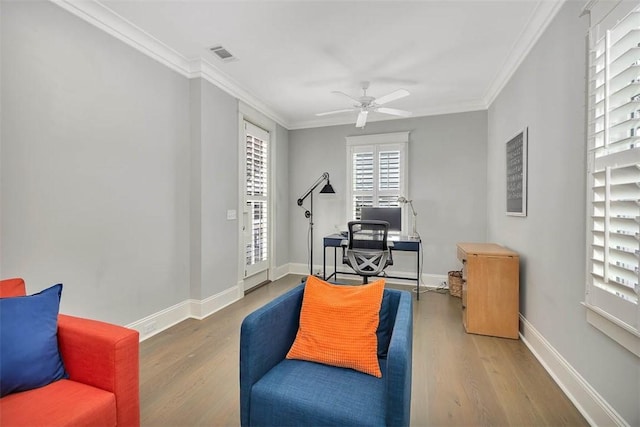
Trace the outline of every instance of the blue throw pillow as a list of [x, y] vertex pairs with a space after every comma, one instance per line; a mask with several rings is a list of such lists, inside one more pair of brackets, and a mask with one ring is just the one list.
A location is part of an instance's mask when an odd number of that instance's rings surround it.
[[68, 378], [59, 352], [57, 338], [57, 320], [62, 289], [62, 284], [57, 284], [39, 293], [29, 296], [0, 298], [0, 397], [15, 392], [24, 391], [44, 386], [54, 381], [64, 378]]
[[377, 354], [380, 359], [386, 357], [391, 337], [391, 318], [390, 297], [388, 292], [384, 292], [379, 315], [379, 325], [376, 332], [378, 341]]

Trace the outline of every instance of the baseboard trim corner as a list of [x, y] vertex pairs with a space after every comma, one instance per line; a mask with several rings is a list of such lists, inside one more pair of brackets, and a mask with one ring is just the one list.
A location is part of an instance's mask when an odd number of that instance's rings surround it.
[[238, 295], [238, 287], [234, 286], [212, 296], [200, 301], [194, 300], [190, 300], [191, 304], [191, 310], [190, 317], [194, 318], [198, 320], [202, 320], [214, 313], [239, 300]]
[[272, 276], [271, 280], [274, 281], [278, 280], [290, 273], [290, 268], [291, 268], [289, 263], [276, 267], [272, 269]]
[[188, 299], [144, 318], [124, 326], [138, 331], [140, 335], [139, 340], [141, 342], [154, 336], [187, 319], [192, 318], [201, 320], [237, 301], [244, 296], [240, 283], [237, 285], [229, 288], [219, 293], [202, 300]]

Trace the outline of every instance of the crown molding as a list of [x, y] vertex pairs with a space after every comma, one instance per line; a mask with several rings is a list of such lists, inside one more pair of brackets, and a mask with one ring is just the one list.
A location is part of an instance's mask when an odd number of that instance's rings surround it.
[[269, 106], [245, 90], [228, 76], [213, 65], [202, 58], [198, 58], [191, 61], [191, 71], [189, 78], [200, 77], [206, 80], [250, 106], [282, 126], [288, 129], [289, 125], [285, 119], [279, 115]]
[[[413, 118], [440, 115], [461, 113], [484, 110], [487, 110], [488, 106], [480, 102], [467, 102], [445, 106], [440, 106], [437, 108], [430, 108], [418, 110], [413, 112], [412, 116], [407, 117], [403, 117], [387, 115], [380, 115], [376, 117], [369, 116], [366, 123], [394, 120], [410, 120]], [[356, 120], [356, 116], [354, 112], [353, 117], [347, 114], [332, 118], [323, 118], [305, 121], [292, 122], [288, 130], [297, 130], [330, 126], [349, 125], [354, 125]]]
[[188, 59], [178, 52], [116, 13], [96, 0], [89, 1], [71, 0], [49, 0], [53, 3], [143, 53], [187, 78], [202, 78], [215, 85], [232, 96], [251, 106], [287, 129], [289, 124], [271, 108], [266, 104], [242, 88], [224, 73], [202, 58]]
[[579, 17], [589, 14], [594, 7], [598, 2], [600, 0], [587, 0], [583, 8]]
[[188, 60], [182, 55], [143, 30], [97, 1], [50, 0], [53, 3], [136, 49], [182, 75], [188, 78], [190, 69]]
[[474, 101], [469, 101], [446, 105], [441, 105], [434, 108], [425, 108], [414, 111], [413, 116], [426, 116], [450, 114], [469, 112], [488, 109], [488, 105], [480, 100], [472, 100]]
[[554, 1], [539, 1], [527, 24], [513, 46], [510, 54], [491, 84], [488, 89], [484, 99], [484, 104], [489, 107], [509, 81], [518, 68], [530, 52], [533, 47], [544, 32], [559, 10], [566, 0], [556, 0]]
[[[231, 78], [201, 57], [189, 59], [116, 13], [97, 0], [86, 1], [78, 0], [49, 0], [53, 3], [118, 39], [187, 78], [203, 78], [227, 93], [254, 108], [272, 120], [289, 130], [349, 124], [353, 123], [351, 117], [319, 119], [295, 122], [290, 122], [276, 112], [273, 108], [244, 89]], [[526, 26], [513, 46], [509, 57], [481, 100], [429, 109], [414, 112], [413, 117], [456, 113], [488, 109], [491, 104], [510, 79], [566, 0], [539, 1]], [[399, 119], [392, 117], [369, 118], [370, 122]]]

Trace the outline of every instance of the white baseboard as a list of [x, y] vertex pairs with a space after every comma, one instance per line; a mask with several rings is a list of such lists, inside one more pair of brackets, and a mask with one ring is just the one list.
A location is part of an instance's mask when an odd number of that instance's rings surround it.
[[190, 303], [188, 299], [184, 301], [139, 320], [124, 326], [138, 331], [140, 335], [140, 341], [143, 341], [173, 326], [190, 317]]
[[[309, 273], [309, 268], [308, 264], [294, 263], [290, 263], [288, 264], [289, 268], [289, 274], [308, 275]], [[322, 273], [322, 265], [316, 265], [313, 269], [314, 272], [318, 272], [318, 271]]]
[[205, 299], [201, 301], [195, 300], [189, 300], [190, 302], [191, 310], [190, 317], [201, 320], [229, 305], [238, 300], [238, 287], [235, 286]]
[[[244, 281], [239, 281], [236, 285], [223, 291], [202, 300], [189, 299], [172, 306], [139, 320], [124, 326], [139, 331], [141, 342], [189, 318], [201, 320], [237, 301], [244, 297]], [[290, 273], [290, 264], [286, 264], [274, 269], [274, 280], [280, 279]]]
[[145, 340], [189, 318], [201, 320], [242, 298], [245, 294], [242, 290], [242, 282], [237, 285], [212, 296], [200, 301], [199, 300], [189, 299], [139, 320], [124, 326], [138, 331], [140, 335], [140, 342]]
[[585, 418], [590, 425], [597, 426], [614, 425], [624, 427], [630, 426], [562, 356], [533, 326], [527, 319], [520, 315], [522, 330], [520, 334], [521, 339]]
[[[443, 282], [447, 283], [448, 277], [447, 275], [423, 273], [421, 277], [421, 287], [426, 287], [432, 289], [441, 287]], [[400, 285], [415, 286], [415, 279], [410, 278], [415, 276], [415, 271], [411, 272], [403, 271], [394, 271], [391, 273], [395, 276], [400, 276], [407, 277], [407, 279], [398, 279], [388, 278], [386, 282]], [[309, 275], [309, 268], [307, 264], [293, 263], [288, 264], [289, 268], [288, 273], [290, 274]], [[339, 265], [338, 269], [338, 273], [353, 273], [353, 271], [347, 267], [342, 269]], [[315, 274], [317, 272], [323, 273], [323, 269], [322, 265], [316, 265], [313, 270]], [[331, 268], [327, 270], [327, 273], [333, 273], [333, 265]], [[448, 284], [444, 286], [448, 289]]]
[[[138, 331], [140, 335], [141, 342], [167, 329], [188, 318], [192, 318], [201, 320], [244, 297], [244, 284], [241, 280], [235, 286], [202, 300], [189, 299], [139, 320], [125, 326]], [[273, 270], [273, 280], [277, 280], [289, 274], [308, 275], [308, 265], [291, 263], [280, 266]], [[448, 277], [434, 274], [423, 274], [421, 286], [432, 288], [439, 287]], [[415, 281], [410, 279], [405, 280], [387, 279], [389, 283], [404, 285], [408, 287], [415, 286]], [[412, 273], [408, 272], [394, 272], [394, 275], [410, 277]], [[316, 266], [313, 272], [322, 271], [322, 266]]]
[[448, 275], [436, 274], [422, 273], [422, 281], [427, 287], [432, 288], [441, 288], [448, 289]]
[[272, 269], [271, 278], [272, 281], [278, 280], [290, 273], [290, 264], [288, 263], [281, 266], [276, 267]]

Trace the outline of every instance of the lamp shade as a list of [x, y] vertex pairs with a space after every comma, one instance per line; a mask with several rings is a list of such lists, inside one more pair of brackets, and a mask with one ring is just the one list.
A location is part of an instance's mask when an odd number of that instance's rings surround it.
[[335, 192], [333, 188], [330, 183], [331, 182], [327, 182], [327, 184], [321, 189], [320, 193], [323, 194], [335, 194]]

